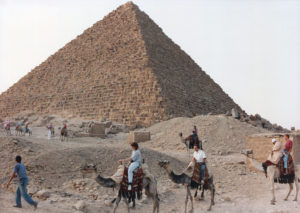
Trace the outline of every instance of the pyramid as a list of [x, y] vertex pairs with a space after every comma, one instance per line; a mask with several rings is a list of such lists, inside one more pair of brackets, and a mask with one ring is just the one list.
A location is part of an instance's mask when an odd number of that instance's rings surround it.
[[192, 116], [209, 113], [219, 114], [235, 108], [241, 111], [240, 107], [177, 45], [163, 33], [162, 29], [153, 22], [148, 15], [143, 12], [133, 2], [128, 2], [110, 13], [67, 44], [17, 82], [0, 96], [0, 117], [5, 118], [27, 110], [42, 114], [67, 114], [86, 119], [109, 119], [121, 123], [132, 125], [141, 125], [148, 126], [158, 121], [166, 120], [172, 117], [185, 116]]

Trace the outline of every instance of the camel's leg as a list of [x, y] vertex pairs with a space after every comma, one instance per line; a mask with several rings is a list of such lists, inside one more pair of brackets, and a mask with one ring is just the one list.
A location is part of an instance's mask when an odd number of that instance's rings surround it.
[[152, 195], [153, 207], [153, 213], [155, 213], [156, 210], [157, 212], [158, 213], [159, 211], [159, 207], [158, 196], [159, 195], [156, 194]]
[[[121, 198], [120, 194], [119, 194], [116, 200], [116, 202], [113, 212], [115, 213], [117, 208], [118, 208], [118, 206], [121, 200]], [[124, 200], [126, 200], [125, 198]]]
[[275, 201], [276, 201], [275, 197], [274, 186], [274, 175], [270, 176], [269, 176], [271, 183], [271, 187], [272, 197], [271, 204], [274, 205], [275, 205]]
[[297, 201], [298, 191], [299, 193], [299, 187], [298, 178], [296, 175], [295, 180], [295, 184], [296, 192], [295, 197], [293, 201]]
[[187, 185], [187, 190], [185, 202], [185, 213], [187, 212], [187, 207], [188, 197], [188, 193], [189, 189]]
[[125, 199], [123, 199], [125, 203], [127, 208], [127, 212], [130, 213], [130, 210], [128, 201], [126, 197], [123, 198]]
[[204, 187], [202, 187], [201, 200], [204, 200]]
[[191, 208], [190, 212], [193, 212], [193, 208], [194, 210], [193, 205], [193, 198], [189, 187], [187, 187], [188, 193], [189, 198], [190, 197], [191, 204]]
[[214, 184], [210, 184], [209, 188], [211, 193], [211, 201], [210, 205], [208, 209], [208, 211], [210, 211], [212, 207], [213, 204], [214, 206], [214, 195], [215, 191]]
[[285, 199], [283, 200], [287, 201], [290, 194], [293, 189], [293, 183], [289, 183], [289, 191]]

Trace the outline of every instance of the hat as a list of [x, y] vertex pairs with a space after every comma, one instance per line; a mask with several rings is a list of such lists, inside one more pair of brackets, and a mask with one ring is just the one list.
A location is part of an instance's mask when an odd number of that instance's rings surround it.
[[272, 140], [272, 143], [278, 142], [277, 141], [274, 137]]

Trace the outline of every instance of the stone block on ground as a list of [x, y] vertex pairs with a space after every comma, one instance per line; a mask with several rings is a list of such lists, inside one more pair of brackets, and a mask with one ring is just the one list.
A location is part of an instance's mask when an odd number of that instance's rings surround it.
[[95, 123], [93, 124], [92, 124], [89, 130], [89, 136], [92, 137], [96, 137], [105, 138], [105, 125], [102, 123]]
[[128, 136], [128, 143], [132, 143], [135, 142], [139, 143], [140, 142], [144, 142], [150, 140], [151, 136], [150, 138], [150, 132], [148, 131], [131, 131]]

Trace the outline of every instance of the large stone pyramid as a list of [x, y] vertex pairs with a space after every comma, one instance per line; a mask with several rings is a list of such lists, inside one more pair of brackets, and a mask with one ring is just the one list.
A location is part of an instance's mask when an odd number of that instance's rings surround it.
[[109, 14], [59, 50], [25, 76], [0, 96], [0, 118], [8, 117], [27, 110], [46, 114], [68, 114], [88, 119], [97, 119], [106, 118], [115, 121], [132, 125], [139, 124], [147, 126], [155, 122], [178, 116], [191, 116], [210, 113], [216, 114], [223, 113], [234, 108], [241, 110], [227, 94], [177, 45], [163, 33], [162, 29], [158, 26], [143, 12], [134, 3], [128, 2]]

